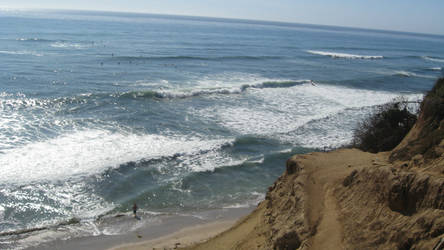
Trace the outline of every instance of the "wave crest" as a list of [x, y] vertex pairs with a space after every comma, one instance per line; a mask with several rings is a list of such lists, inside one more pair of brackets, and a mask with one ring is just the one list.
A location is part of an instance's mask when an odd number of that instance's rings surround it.
[[213, 95], [222, 95], [239, 94], [251, 88], [259, 89], [272, 88], [288, 88], [307, 83], [314, 83], [310, 80], [297, 80], [293, 81], [289, 80], [290, 81], [265, 81], [260, 83], [252, 84], [245, 84], [238, 87], [205, 88], [201, 88], [189, 90], [184, 89], [180, 90], [161, 90], [153, 91], [155, 90], [141, 91], [132, 91], [121, 94], [117, 97], [142, 98], [172, 99], [176, 99]]
[[15, 55], [27, 55], [38, 56], [42, 56], [44, 55], [35, 51], [28, 51], [24, 50], [18, 51], [14, 51], [0, 50], [0, 54]]
[[432, 57], [427, 56], [423, 56], [422, 58], [429, 61], [444, 63], [444, 59]]
[[430, 67], [432, 68], [428, 68], [428, 70], [433, 71], [441, 71], [442, 69], [442, 67]]
[[15, 39], [18, 41], [29, 42], [50, 42], [54, 40], [50, 40], [41, 38], [19, 38]]
[[334, 58], [356, 59], [382, 59], [385, 57], [378, 55], [360, 55], [343, 53], [331, 52], [325, 51], [307, 50], [308, 53], [317, 55], [328, 56]]
[[395, 75], [403, 77], [413, 77], [418, 75], [412, 72], [404, 71], [395, 71]]

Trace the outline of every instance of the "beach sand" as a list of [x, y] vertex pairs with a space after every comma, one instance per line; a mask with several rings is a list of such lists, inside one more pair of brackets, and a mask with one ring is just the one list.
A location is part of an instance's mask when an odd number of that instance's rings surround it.
[[122, 250], [126, 249], [133, 250], [158, 249], [171, 249], [180, 248], [201, 242], [210, 238], [226, 230], [232, 226], [235, 222], [235, 220], [230, 220], [226, 221], [218, 221], [205, 224], [188, 227], [182, 229], [176, 232], [158, 238], [136, 243], [132, 243], [120, 245], [111, 248], [108, 250]]
[[[132, 249], [175, 248], [177, 243], [182, 247], [208, 239], [228, 229], [239, 219], [249, 214], [256, 207], [225, 208], [197, 212], [190, 214], [172, 214], [153, 217], [145, 213], [140, 213], [141, 220], [137, 220], [133, 218], [132, 213], [128, 213], [117, 217], [111, 217], [99, 223], [107, 223], [107, 227], [119, 231], [123, 228], [128, 228], [127, 232], [117, 234], [103, 233], [97, 236], [77, 237], [65, 240], [62, 239], [42, 244], [32, 249], [40, 250], [52, 249], [75, 250], [80, 249], [84, 250], [119, 249]], [[135, 227], [136, 225], [138, 229], [129, 229]]]

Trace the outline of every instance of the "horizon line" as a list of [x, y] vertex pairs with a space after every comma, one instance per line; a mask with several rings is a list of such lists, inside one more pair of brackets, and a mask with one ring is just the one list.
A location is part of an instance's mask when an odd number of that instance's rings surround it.
[[168, 16], [190, 18], [198, 18], [211, 19], [228, 20], [246, 22], [259, 22], [271, 24], [299, 25], [339, 28], [355, 30], [362, 30], [375, 32], [388, 33], [394, 33], [410, 35], [421, 35], [439, 37], [444, 38], [444, 33], [433, 33], [419, 32], [400, 30], [383, 29], [364, 27], [350, 26], [346, 26], [322, 24], [298, 22], [275, 20], [255, 19], [232, 17], [211, 16], [193, 15], [189, 14], [163, 13], [144, 12], [138, 11], [126, 11], [110, 10], [88, 9], [74, 9], [52, 8], [15, 8], [0, 6], [0, 12], [5, 11], [71, 11], [105, 13], [115, 13], [139, 15], [149, 15]]

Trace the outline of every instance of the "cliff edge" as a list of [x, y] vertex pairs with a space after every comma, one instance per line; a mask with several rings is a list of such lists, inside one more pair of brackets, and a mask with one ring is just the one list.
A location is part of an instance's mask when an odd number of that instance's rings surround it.
[[191, 247], [191, 249], [444, 249], [444, 79], [440, 79], [423, 100], [419, 117], [413, 128], [400, 144], [392, 151], [375, 154], [363, 152], [356, 149], [344, 149], [323, 153], [314, 153], [294, 156], [288, 160], [284, 174], [269, 188], [266, 197], [250, 215], [240, 221], [230, 229], [204, 243]]

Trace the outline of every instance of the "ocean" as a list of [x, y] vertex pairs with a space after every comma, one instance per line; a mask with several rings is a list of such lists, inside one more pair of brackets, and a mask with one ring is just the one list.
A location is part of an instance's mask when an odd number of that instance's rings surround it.
[[[267, 188], [284, 172], [286, 159], [295, 154], [333, 149], [350, 143], [356, 125], [381, 105], [401, 96], [409, 100], [421, 100], [423, 95], [444, 72], [444, 36], [287, 23], [162, 15], [75, 11], [25, 11], [1, 10], [0, 15], [0, 249], [22, 249], [57, 240], [96, 235], [116, 235], [149, 225], [162, 215], [186, 214], [197, 215], [202, 212], [218, 209], [253, 207], [263, 198]], [[130, 224], [120, 227], [103, 222], [118, 215], [130, 215], [133, 203], [137, 203], [141, 215], [146, 219], [134, 225]]]

